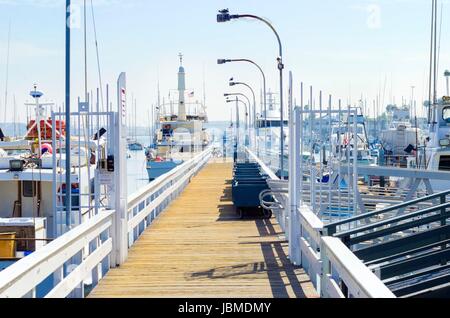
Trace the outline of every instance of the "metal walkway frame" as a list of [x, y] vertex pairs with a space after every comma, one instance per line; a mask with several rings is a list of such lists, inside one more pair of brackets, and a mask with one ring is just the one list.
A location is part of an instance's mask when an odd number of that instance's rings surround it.
[[[341, 221], [329, 224], [324, 227], [323, 234], [338, 238], [385, 283], [388, 288], [398, 297], [413, 297], [435, 293], [448, 288], [450, 283], [450, 225], [448, 221], [450, 217], [450, 190], [373, 212], [364, 214]], [[434, 202], [438, 200], [439, 204], [427, 208], [416, 210], [418, 204], [426, 202]]]

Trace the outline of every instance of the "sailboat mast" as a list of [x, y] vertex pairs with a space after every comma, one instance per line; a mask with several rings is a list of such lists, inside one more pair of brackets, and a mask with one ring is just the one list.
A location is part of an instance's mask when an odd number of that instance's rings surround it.
[[[65, 143], [66, 155], [65, 166], [66, 174], [65, 172], [66, 190], [66, 194], [69, 194], [71, 190], [71, 155], [70, 157], [71, 149], [71, 132], [70, 113], [71, 109], [70, 105], [70, 79], [71, 75], [70, 70], [71, 54], [70, 56], [71, 33], [71, 0], [66, 0], [66, 9], [65, 32], [66, 43], [65, 44], [65, 107], [66, 134]], [[72, 195], [66, 195], [66, 226], [69, 227], [70, 225], [70, 219], [72, 207]], [[38, 122], [38, 127], [40, 124]]]
[[432, 120], [432, 108], [433, 100], [432, 102], [433, 96], [432, 97], [433, 77], [433, 58], [434, 42], [434, 38], [435, 10], [436, 0], [432, 0], [432, 11], [431, 20], [430, 47], [430, 52], [429, 83], [429, 88], [428, 86], [429, 92], [428, 91], [429, 95], [428, 116], [428, 124], [431, 124]]
[[16, 119], [17, 114], [16, 99], [15, 95], [13, 95], [13, 99], [14, 107], [13, 112], [14, 110], [13, 118], [14, 134], [14, 138], [17, 138], [18, 133], [17, 132], [17, 117]]
[[86, 0], [84, 0], [84, 74], [85, 94], [85, 102], [88, 102], [88, 75], [87, 56], [87, 25], [86, 6]]
[[137, 101], [135, 98], [134, 103], [134, 111], [135, 121], [134, 126], [135, 134], [134, 138], [136, 139], [137, 142]]
[[5, 92], [4, 111], [4, 122], [6, 123], [7, 108], [8, 100], [8, 91], [9, 73], [9, 69], [10, 51], [10, 47], [11, 27], [11, 21], [9, 22], [8, 35], [7, 55], [6, 58], [6, 73], [5, 88]]

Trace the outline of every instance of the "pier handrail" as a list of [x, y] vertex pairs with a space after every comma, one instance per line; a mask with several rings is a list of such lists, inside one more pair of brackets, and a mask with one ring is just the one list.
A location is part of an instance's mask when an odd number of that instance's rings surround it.
[[[390, 298], [395, 297], [393, 294], [373, 272], [360, 260], [356, 256], [346, 245], [337, 238], [323, 236], [323, 222], [311, 210], [306, 204], [299, 208], [300, 222], [301, 228], [299, 237], [301, 253], [301, 264], [311, 281], [316, 290], [320, 293], [321, 297], [328, 298], [365, 297]], [[346, 288], [342, 288], [344, 284]]]
[[275, 180], [279, 180], [281, 179], [277, 177], [276, 174], [271, 171], [252, 151], [247, 147], [245, 147], [245, 151], [249, 154], [249, 157], [257, 163], [261, 168], [264, 173], [268, 175], [270, 179]]
[[[170, 182], [170, 178], [177, 174], [193, 161], [197, 160], [201, 157], [205, 155], [205, 152], [202, 152], [195, 157], [184, 163], [176, 167], [165, 174], [160, 176], [139, 190], [129, 195], [128, 202], [128, 206], [130, 207], [134, 205], [138, 202], [151, 191], [153, 192], [154, 190], [162, 187], [166, 184]], [[212, 148], [208, 148], [204, 151], [212, 151]]]
[[32, 298], [37, 297], [38, 286], [49, 277], [53, 276], [54, 283], [52, 287], [44, 296], [48, 298], [54, 297], [63, 298], [68, 296], [92, 275], [93, 284], [101, 278], [101, 262], [109, 261], [108, 257], [113, 249], [113, 240], [110, 235], [110, 231], [113, 225], [113, 219], [114, 211], [108, 210], [102, 210], [95, 216], [28, 256], [22, 259], [0, 272], [0, 298], [18, 298], [27, 297]]
[[354, 222], [366, 219], [371, 217], [401, 209], [404, 209], [410, 206], [413, 206], [421, 203], [440, 198], [442, 203], [444, 203], [447, 195], [450, 195], [450, 189], [445, 191], [428, 196], [416, 199], [389, 207], [380, 210], [376, 210], [371, 212], [366, 213], [328, 224], [324, 228], [324, 234], [331, 236], [335, 235], [337, 232], [337, 227], [346, 224], [350, 224]]
[[[323, 296], [338, 298], [346, 297], [367, 298], [395, 298], [395, 296], [383, 282], [360, 260], [337, 238], [329, 237], [322, 237], [321, 256], [323, 264], [323, 268], [321, 292]], [[336, 282], [333, 277], [337, 274], [345, 285], [348, 295], [344, 294]]]
[[208, 148], [190, 160], [175, 168], [169, 172], [161, 176], [139, 191], [134, 194], [129, 198], [128, 209], [128, 224], [129, 246], [131, 246], [143, 232], [158, 216], [181, 192], [190, 181], [191, 178], [198, 173], [201, 168], [208, 162], [212, 154], [212, 146]]

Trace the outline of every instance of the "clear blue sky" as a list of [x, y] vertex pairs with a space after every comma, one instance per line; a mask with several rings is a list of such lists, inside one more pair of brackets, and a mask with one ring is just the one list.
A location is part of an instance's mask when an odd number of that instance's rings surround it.
[[[221, 95], [230, 89], [227, 82], [230, 77], [250, 83], [259, 91], [261, 82], [259, 74], [249, 65], [235, 63], [222, 66], [216, 65], [216, 58], [252, 58], [266, 70], [269, 86], [276, 92], [278, 87], [276, 66], [277, 48], [275, 37], [265, 25], [255, 21], [236, 21], [217, 25], [215, 18], [218, 9], [229, 8], [232, 13], [252, 13], [269, 19], [277, 29], [284, 43], [286, 68], [293, 71], [297, 86], [302, 81], [344, 100], [351, 98], [354, 104], [362, 95], [370, 101], [386, 86], [385, 103], [389, 102], [392, 90], [398, 104], [403, 96], [409, 100], [412, 85], [416, 86], [415, 93], [419, 100], [426, 96], [431, 0], [324, 0], [320, 1], [300, 0], [163, 0], [94, 0], [103, 81], [114, 86], [117, 75], [122, 71], [127, 72], [129, 92], [133, 92], [138, 101], [139, 113], [138, 124], [146, 124], [149, 106], [156, 102], [157, 80], [159, 76], [162, 96], [167, 96], [169, 89], [176, 89], [176, 76], [179, 52], [184, 53], [187, 76], [187, 86], [195, 92], [197, 99], [201, 99], [203, 74], [205, 69], [208, 110], [211, 120], [229, 119], [229, 109]], [[12, 26], [9, 86], [10, 106], [14, 94], [23, 120], [23, 105], [34, 82], [45, 92], [46, 99], [62, 105], [64, 94], [64, 0], [0, 0], [0, 119], [3, 120], [7, 40], [9, 20]], [[83, 93], [83, 60], [82, 29], [74, 29], [73, 34], [73, 98]], [[450, 55], [448, 3], [444, 3], [440, 62], [441, 72], [450, 65]], [[89, 13], [89, 87], [94, 90], [98, 83], [91, 15]], [[444, 94], [444, 80], [440, 84], [440, 94]], [[295, 92], [298, 99], [298, 88]]]

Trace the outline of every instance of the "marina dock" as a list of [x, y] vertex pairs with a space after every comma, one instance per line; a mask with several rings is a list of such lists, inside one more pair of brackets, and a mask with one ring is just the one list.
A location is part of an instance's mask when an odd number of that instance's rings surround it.
[[[421, 23], [429, 11], [424, 4], [414, 4], [415, 12], [406, 10], [414, 27], [387, 29], [407, 4], [396, 4], [390, 18], [382, 4], [370, 4], [364, 11], [338, 5], [325, 11], [322, 4], [293, 3], [258, 5], [250, 4], [218, 10], [212, 3], [190, 11], [185, 2], [150, 4], [94, 6], [93, 1], [75, 4], [68, 0], [58, 13], [49, 7], [38, 12], [30, 6], [13, 6], [9, 20], [3, 119], [0, 125], [0, 298], [206, 298], [210, 299], [339, 298], [450, 298], [450, 69], [444, 72], [440, 46], [444, 1], [432, 0], [430, 43], [423, 42], [430, 26]], [[11, 35], [13, 44], [28, 38], [25, 57], [12, 53], [14, 78], [21, 83], [8, 95]], [[65, 27], [65, 72], [52, 62], [60, 37], [51, 37], [53, 29]], [[226, 313], [248, 311], [247, 304], [262, 312], [258, 303], [231, 304]], [[236, 20], [261, 22], [267, 29], [250, 31], [254, 24], [240, 27]], [[45, 37], [41, 31], [30, 37], [30, 25], [43, 26], [52, 32]], [[393, 52], [383, 64], [380, 42]], [[111, 36], [105, 36], [111, 21], [122, 21]], [[27, 96], [22, 92], [27, 78], [36, 79]], [[368, 32], [363, 32], [361, 12], [366, 11]], [[310, 43], [311, 50], [305, 55], [298, 43]], [[83, 28], [84, 46], [78, 30], [74, 42], [70, 33]], [[338, 24], [342, 40], [331, 33]], [[429, 59], [419, 61], [424, 51], [430, 49]], [[324, 22], [321, 28], [309, 28], [319, 19]], [[204, 19], [202, 14], [215, 14], [216, 20]], [[297, 76], [298, 62], [307, 67]], [[121, 43], [122, 50], [113, 50], [111, 44]], [[41, 25], [56, 20], [59, 26]], [[22, 46], [11, 45], [11, 49], [24, 51]], [[96, 15], [101, 29], [97, 38]], [[60, 93], [63, 72], [65, 91]], [[45, 70], [44, 78], [33, 72]], [[209, 24], [218, 22], [221, 31]], [[263, 46], [253, 47], [256, 38]]]
[[111, 270], [89, 296], [94, 298], [111, 297], [263, 297], [318, 297], [317, 293], [302, 269], [291, 264], [287, 255], [287, 243], [279, 226], [274, 218], [270, 220], [238, 220], [231, 199], [232, 164], [220, 162], [211, 162], [195, 177], [185, 190], [146, 231], [129, 251], [128, 260], [119, 267]]

